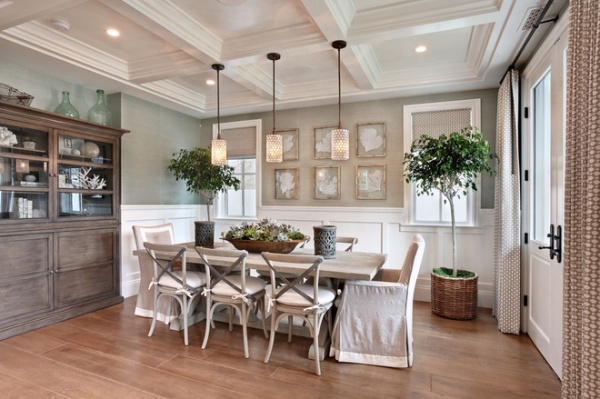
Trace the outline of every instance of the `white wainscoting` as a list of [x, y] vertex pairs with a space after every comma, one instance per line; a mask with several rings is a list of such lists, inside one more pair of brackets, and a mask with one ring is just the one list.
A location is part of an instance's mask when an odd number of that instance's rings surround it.
[[[402, 208], [362, 208], [318, 207], [260, 207], [259, 212], [260, 218], [267, 218], [294, 225], [306, 234], [313, 236], [313, 225], [332, 224], [337, 226], [337, 236], [353, 236], [359, 239], [355, 251], [387, 253], [388, 257], [385, 268], [401, 268], [406, 250], [414, 234], [419, 233], [426, 239], [426, 249], [415, 293], [415, 299], [423, 301], [430, 301], [430, 270], [441, 265], [451, 265], [452, 252], [451, 231], [450, 227], [410, 226], [403, 225], [404, 217]], [[131, 254], [135, 246], [132, 230], [134, 224], [151, 225], [169, 222], [174, 224], [177, 242], [194, 241], [194, 220], [205, 220], [205, 206], [156, 206], [122, 206], [121, 211], [122, 216], [121, 271], [122, 293], [125, 297], [137, 294], [139, 283], [139, 271], [136, 258]], [[457, 227], [457, 237], [458, 259], [460, 268], [476, 272], [479, 276], [479, 306], [491, 308], [493, 303], [493, 260], [494, 210], [481, 210], [478, 216], [479, 227]], [[217, 219], [215, 227], [217, 237], [228, 230], [231, 225], [241, 223], [240, 219]], [[306, 246], [312, 248], [312, 239]]]

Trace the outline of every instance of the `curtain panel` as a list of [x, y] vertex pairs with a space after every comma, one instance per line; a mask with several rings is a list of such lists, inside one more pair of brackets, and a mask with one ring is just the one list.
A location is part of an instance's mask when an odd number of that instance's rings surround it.
[[564, 296], [563, 305], [563, 372], [562, 399], [600, 398], [600, 174], [600, 2], [596, 0], [572, 0], [570, 4], [567, 79], [567, 114], [565, 188]]
[[495, 197], [494, 281], [494, 304], [493, 311], [498, 321], [498, 329], [504, 333], [520, 334], [520, 326], [521, 295], [520, 234], [520, 184], [518, 136], [519, 82], [519, 73], [515, 70], [509, 70], [505, 75], [499, 90], [498, 99], [496, 149], [498, 160], [496, 168]]

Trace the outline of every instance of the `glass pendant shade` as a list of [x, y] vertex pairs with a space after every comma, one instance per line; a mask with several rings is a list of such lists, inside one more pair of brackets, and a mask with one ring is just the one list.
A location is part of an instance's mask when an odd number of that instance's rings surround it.
[[28, 160], [18, 159], [16, 161], [15, 169], [17, 173], [29, 173], [30, 171], [30, 167], [29, 162]]
[[283, 160], [283, 142], [282, 135], [273, 133], [266, 136], [266, 161], [270, 163], [281, 163]]
[[349, 160], [349, 131], [340, 127], [331, 131], [331, 139], [332, 143], [331, 150], [332, 151], [331, 156], [332, 160]]
[[212, 139], [211, 146], [211, 164], [221, 166], [226, 165], [227, 161], [227, 145], [226, 141], [220, 138]]

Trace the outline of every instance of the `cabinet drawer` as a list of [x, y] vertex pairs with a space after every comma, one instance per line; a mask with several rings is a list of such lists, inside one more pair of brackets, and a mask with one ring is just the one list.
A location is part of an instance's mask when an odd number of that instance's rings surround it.
[[93, 264], [97, 264], [113, 262], [116, 257], [115, 250], [117, 241], [117, 233], [116, 229], [99, 229], [95, 230], [76, 231], [65, 233], [60, 233], [57, 238], [58, 242], [58, 269], [62, 272], [88, 266]]
[[107, 264], [96, 265], [68, 271], [62, 271], [56, 274], [58, 301], [58, 307], [66, 306], [71, 303], [85, 300], [89, 298], [93, 298], [116, 293], [117, 289], [114, 264], [112, 262]]
[[45, 312], [51, 310], [51, 295], [49, 291], [49, 275], [41, 275], [36, 277], [24, 278], [12, 278], [3, 280], [0, 284], [0, 325], [10, 324], [14, 318], [25, 315], [30, 315]]
[[0, 237], [0, 281], [15, 276], [20, 276], [37, 273], [47, 273], [50, 268], [51, 262], [51, 252], [52, 234], [38, 234], [36, 235]]

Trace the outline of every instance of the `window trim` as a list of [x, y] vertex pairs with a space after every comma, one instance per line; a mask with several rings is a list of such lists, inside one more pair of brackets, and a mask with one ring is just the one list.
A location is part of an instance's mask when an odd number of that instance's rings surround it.
[[[412, 127], [411, 122], [413, 113], [452, 110], [470, 108], [472, 113], [471, 118], [473, 126], [481, 127], [481, 98], [470, 99], [420, 104], [411, 104], [403, 106], [403, 149], [402, 156], [409, 151], [412, 143]], [[403, 176], [404, 206], [406, 210], [404, 223], [408, 226], [438, 226], [442, 227], [451, 226], [451, 222], [435, 221], [436, 222], [415, 221], [415, 215], [416, 191], [414, 188], [415, 183], [407, 183]], [[467, 195], [469, 199], [467, 202], [467, 222], [457, 222], [455, 226], [468, 227], [474, 227], [478, 226], [479, 212], [481, 200], [480, 190], [474, 191], [469, 189]], [[477, 187], [480, 188], [480, 176], [476, 180]]]
[[[251, 120], [247, 120], [234, 122], [221, 123], [221, 130], [227, 129], [246, 128], [256, 128], [256, 211], [256, 215], [258, 215], [258, 211], [262, 205], [262, 149], [261, 145], [262, 131], [262, 119], [255, 119]], [[250, 217], [229, 216], [223, 214], [222, 194], [220, 192], [214, 205], [215, 220], [222, 220], [229, 219], [242, 220], [246, 219], [251, 220], [255, 220], [258, 216]], [[217, 137], [218, 133], [218, 126], [215, 122], [212, 126], [212, 136], [214, 140]]]

